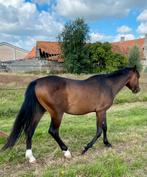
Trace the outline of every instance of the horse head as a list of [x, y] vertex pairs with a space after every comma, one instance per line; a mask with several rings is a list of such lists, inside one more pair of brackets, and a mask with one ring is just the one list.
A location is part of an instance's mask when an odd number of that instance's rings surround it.
[[139, 82], [140, 75], [138, 71], [137, 70], [136, 66], [135, 65], [132, 69], [131, 67], [130, 75], [129, 79], [126, 85], [133, 93], [138, 93], [140, 91]]

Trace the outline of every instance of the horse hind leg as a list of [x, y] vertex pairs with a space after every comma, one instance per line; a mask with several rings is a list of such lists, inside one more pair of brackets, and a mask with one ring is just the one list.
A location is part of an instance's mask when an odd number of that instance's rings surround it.
[[32, 149], [32, 138], [36, 128], [39, 122], [45, 111], [43, 110], [38, 110], [35, 114], [31, 122], [32, 123], [30, 123], [28, 128], [24, 130], [26, 135], [26, 151], [25, 155], [26, 159], [28, 159], [30, 163], [35, 163], [36, 161], [36, 160], [33, 154]]
[[61, 122], [63, 114], [62, 112], [62, 114], [58, 114], [58, 116], [51, 116], [51, 121], [50, 126], [48, 131], [58, 144], [63, 152], [64, 153], [64, 157], [68, 159], [72, 158], [71, 157], [71, 154], [67, 147], [62, 140], [59, 135], [59, 129]]

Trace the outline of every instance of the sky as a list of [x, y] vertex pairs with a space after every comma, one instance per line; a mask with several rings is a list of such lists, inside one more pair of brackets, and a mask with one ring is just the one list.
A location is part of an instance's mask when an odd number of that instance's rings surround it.
[[121, 36], [124, 36], [126, 40], [141, 38], [147, 33], [147, 0], [0, 0], [0, 42], [7, 42], [27, 50], [31, 50], [38, 40], [45, 41], [57, 41], [57, 37], [59, 33], [63, 30], [65, 23], [78, 17], [83, 18], [89, 27], [89, 34], [91, 42], [101, 41], [102, 42], [106, 41], [110, 42], [119, 41]]

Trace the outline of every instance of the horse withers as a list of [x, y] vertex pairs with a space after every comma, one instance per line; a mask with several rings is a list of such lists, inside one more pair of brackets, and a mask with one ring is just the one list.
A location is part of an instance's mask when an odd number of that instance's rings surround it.
[[96, 141], [101, 135], [103, 131], [103, 143], [108, 147], [112, 147], [108, 140], [107, 134], [106, 111], [111, 107], [114, 99], [117, 93], [126, 85], [133, 93], [137, 93], [140, 91], [139, 84], [139, 74], [135, 67], [131, 68], [128, 67], [108, 74], [95, 75], [85, 80], [76, 80], [64, 78], [57, 76], [49, 76], [37, 79], [31, 82], [28, 87], [25, 94], [25, 98], [23, 103], [14, 123], [13, 128], [8, 138], [6, 143], [2, 149], [4, 150], [13, 146], [23, 131], [25, 132], [26, 138], [26, 157], [31, 164], [36, 160], [32, 152], [32, 138], [35, 130], [41, 118], [46, 111], [50, 112], [51, 120], [50, 126], [48, 131], [55, 140], [58, 143], [66, 158], [71, 158], [71, 154], [68, 148], [62, 140], [59, 135], [59, 129], [61, 124], [62, 118], [64, 113], [75, 115], [81, 115], [86, 114], [92, 112], [96, 112], [96, 123], [97, 129], [96, 134], [92, 140], [83, 148], [82, 155], [90, 148], [91, 148]]

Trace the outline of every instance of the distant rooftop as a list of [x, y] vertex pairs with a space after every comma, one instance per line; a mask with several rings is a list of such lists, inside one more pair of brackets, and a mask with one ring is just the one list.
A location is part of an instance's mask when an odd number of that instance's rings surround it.
[[[62, 54], [60, 47], [60, 43], [58, 42], [42, 41], [37, 41], [36, 44], [36, 46], [32, 48], [32, 49], [25, 58], [28, 59], [36, 58], [37, 57], [37, 53], [38, 51], [42, 54], [46, 56], [49, 56], [44, 58], [47, 58], [47, 60], [57, 61], [59, 62], [63, 62], [63, 58], [61, 58], [61, 54]], [[50, 57], [53, 56], [55, 57]]]
[[112, 49], [113, 51], [121, 54], [127, 56], [129, 51], [129, 48], [135, 46], [133, 45], [137, 45], [140, 49], [141, 55], [143, 58], [144, 54], [143, 52], [144, 48], [145, 38], [136, 39], [132, 40], [125, 40], [125, 38], [121, 38], [121, 40], [117, 42], [112, 42]]

